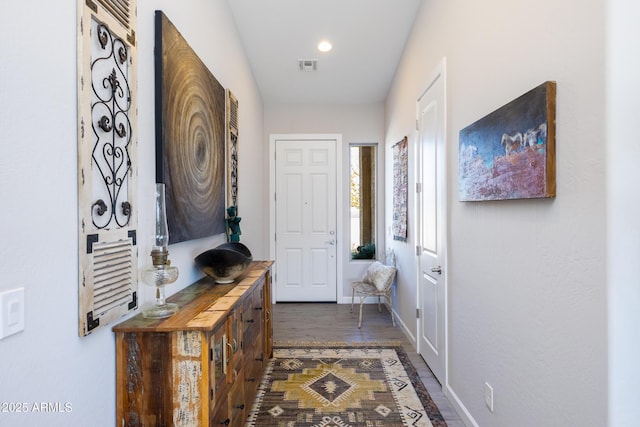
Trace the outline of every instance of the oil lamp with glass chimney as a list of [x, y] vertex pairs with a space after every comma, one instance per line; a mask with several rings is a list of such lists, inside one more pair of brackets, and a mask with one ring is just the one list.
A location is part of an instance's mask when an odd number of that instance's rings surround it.
[[165, 185], [157, 182], [156, 187], [155, 214], [155, 223], [154, 244], [151, 252], [152, 266], [143, 269], [141, 276], [142, 281], [148, 285], [156, 287], [155, 300], [151, 306], [143, 310], [142, 314], [146, 318], [163, 318], [171, 316], [179, 310], [176, 304], [166, 302], [164, 287], [176, 281], [178, 277], [179, 273], [177, 268], [170, 265], [167, 248], [169, 240], [165, 202]]

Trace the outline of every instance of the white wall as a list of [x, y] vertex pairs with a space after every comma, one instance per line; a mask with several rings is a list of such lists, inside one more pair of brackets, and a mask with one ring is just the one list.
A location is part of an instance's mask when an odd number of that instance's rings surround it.
[[[343, 143], [342, 159], [343, 193], [344, 218], [340, 219], [345, 236], [337, 243], [343, 246], [343, 294], [338, 296], [338, 302], [351, 302], [351, 281], [361, 277], [369, 262], [358, 260], [354, 261], [350, 260], [349, 241], [350, 219], [348, 214], [349, 192], [349, 143], [378, 143], [378, 162], [379, 166], [378, 173], [378, 205], [381, 213], [384, 206], [384, 186], [382, 182], [384, 171], [384, 104], [313, 106], [309, 105], [279, 104], [266, 103], [264, 109], [264, 140], [269, 141], [269, 134], [341, 134]], [[384, 216], [379, 214], [377, 248], [384, 248]], [[268, 192], [268, 182], [265, 183], [265, 192]]]
[[607, 55], [607, 177], [608, 250], [609, 318], [609, 427], [624, 427], [636, 425], [640, 416], [639, 394], [640, 386], [640, 311], [640, 226], [640, 170], [637, 165], [640, 158], [640, 146], [633, 136], [640, 112], [640, 59], [637, 53], [640, 42], [640, 28], [637, 21], [640, 16], [640, 3], [626, 0], [614, 0], [609, 2]]
[[[415, 104], [433, 69], [443, 57], [447, 57], [448, 147], [448, 201], [449, 395], [471, 425], [498, 427], [525, 426], [606, 426], [607, 354], [606, 233], [604, 68], [605, 0], [583, 1], [491, 0], [483, 2], [425, 0], [421, 8], [386, 105], [386, 143], [388, 147], [407, 133], [415, 141]], [[469, 203], [457, 202], [458, 133], [464, 127], [547, 80], [557, 80], [557, 195], [556, 199]], [[398, 308], [404, 322], [415, 330], [415, 239], [404, 244], [393, 242], [406, 265], [399, 269]], [[494, 387], [495, 410], [492, 414], [484, 404], [483, 386], [486, 380]]]
[[[76, 32], [76, 2], [39, 1], [17, 2], [0, 14], [0, 145], [0, 197], [2, 208], [0, 226], [0, 265], [2, 272], [0, 291], [24, 286], [26, 295], [26, 331], [0, 341], [0, 402], [40, 403], [71, 403], [72, 413], [0, 414], [0, 426], [115, 426], [115, 351], [113, 333], [106, 327], [85, 338], [79, 338], [77, 332], [78, 269], [77, 265]], [[263, 189], [252, 184], [263, 179], [262, 102], [237, 35], [226, 0], [193, 0], [189, 2], [138, 0], [139, 158], [139, 236], [151, 235], [154, 173], [153, 16], [154, 9], [162, 9], [172, 21], [224, 87], [230, 88], [240, 101], [239, 203], [242, 219], [242, 239], [252, 250], [256, 259], [266, 256], [266, 245], [261, 213], [264, 202]], [[202, 276], [194, 267], [193, 256], [221, 240], [222, 236], [170, 246], [171, 260], [181, 271], [180, 281], [166, 290], [173, 293]], [[139, 254], [142, 267], [148, 263], [149, 244], [140, 236]], [[140, 283], [142, 297], [148, 300], [150, 292]]]

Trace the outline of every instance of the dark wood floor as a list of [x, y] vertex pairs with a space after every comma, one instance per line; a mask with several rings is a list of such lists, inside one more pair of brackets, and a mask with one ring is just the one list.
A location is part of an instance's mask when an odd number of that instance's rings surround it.
[[318, 342], [322, 343], [331, 342], [363, 343], [370, 342], [395, 341], [401, 344], [410, 357], [412, 363], [417, 370], [424, 384], [443, 415], [449, 427], [464, 427], [464, 424], [442, 392], [442, 388], [420, 356], [416, 352], [402, 331], [399, 326], [393, 327], [389, 313], [383, 305], [381, 314], [375, 304], [364, 305], [362, 329], [358, 329], [357, 305], [353, 308], [357, 312], [352, 316], [349, 304], [316, 303], [280, 303], [273, 305], [273, 321], [274, 343]]

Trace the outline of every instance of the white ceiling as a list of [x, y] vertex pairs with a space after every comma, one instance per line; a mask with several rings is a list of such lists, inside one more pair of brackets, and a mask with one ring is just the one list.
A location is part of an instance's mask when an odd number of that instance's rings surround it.
[[[360, 104], [381, 102], [385, 99], [414, 20], [422, 0], [228, 0], [250, 64], [265, 103], [342, 104]], [[303, 72], [298, 69], [299, 59], [318, 59], [316, 72]], [[331, 40], [334, 49], [327, 53], [318, 52], [316, 45], [324, 38]]]

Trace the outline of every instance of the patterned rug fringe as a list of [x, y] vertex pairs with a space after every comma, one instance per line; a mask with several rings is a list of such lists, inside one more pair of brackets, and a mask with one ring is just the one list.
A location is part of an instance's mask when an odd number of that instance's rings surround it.
[[273, 346], [282, 348], [295, 347], [402, 347], [403, 343], [398, 340], [391, 340], [389, 341], [368, 341], [356, 342], [334, 341], [274, 341]]

